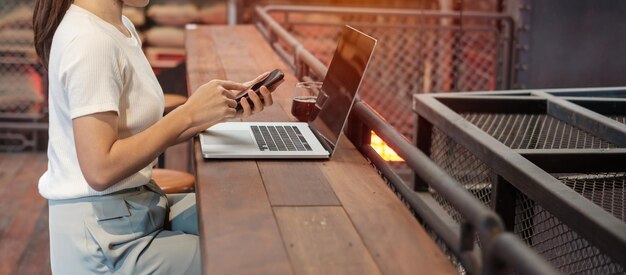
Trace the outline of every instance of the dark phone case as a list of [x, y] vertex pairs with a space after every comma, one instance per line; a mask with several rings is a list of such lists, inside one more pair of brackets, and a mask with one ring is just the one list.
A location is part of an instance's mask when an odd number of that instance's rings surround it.
[[[260, 87], [264, 86], [270, 89], [284, 78], [284, 74], [280, 69], [276, 69], [270, 73], [264, 80], [252, 86], [251, 88], [256, 94], [260, 96], [261, 101], [263, 101], [263, 97], [260, 94]], [[247, 93], [243, 93], [245, 94], [240, 95], [236, 98], [237, 104], [236, 110], [243, 110], [242, 105], [241, 107], [240, 100], [244, 98], [248, 99], [249, 97]], [[251, 101], [249, 101], [251, 107], [254, 107], [254, 103]]]

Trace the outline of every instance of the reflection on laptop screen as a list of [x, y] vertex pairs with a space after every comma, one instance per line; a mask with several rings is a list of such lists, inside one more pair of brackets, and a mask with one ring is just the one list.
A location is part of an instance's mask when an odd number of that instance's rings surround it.
[[321, 94], [318, 97], [316, 105], [321, 109], [313, 121], [311, 126], [317, 130], [323, 136], [333, 149], [334, 149], [346, 121], [354, 99], [371, 55], [376, 44], [376, 40], [348, 26], [346, 26], [342, 32], [334, 55], [323, 83]]

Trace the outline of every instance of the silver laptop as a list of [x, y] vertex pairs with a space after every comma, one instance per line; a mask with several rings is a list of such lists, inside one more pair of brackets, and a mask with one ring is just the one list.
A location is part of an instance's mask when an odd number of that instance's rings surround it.
[[335, 150], [353, 104], [362, 79], [376, 45], [375, 39], [349, 26], [345, 26], [340, 36], [337, 47], [322, 86], [315, 105], [317, 114], [308, 123], [300, 122], [227, 122], [214, 125], [200, 134], [201, 148], [205, 158], [249, 158], [253, 159], [268, 158], [330, 158]]

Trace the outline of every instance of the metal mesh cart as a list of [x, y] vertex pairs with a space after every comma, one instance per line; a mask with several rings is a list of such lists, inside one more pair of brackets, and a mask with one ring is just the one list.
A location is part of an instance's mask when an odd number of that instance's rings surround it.
[[[506, 228], [516, 234], [543, 257], [564, 273], [571, 274], [624, 274], [626, 254], [625, 190], [626, 168], [626, 126], [623, 122], [626, 115], [626, 88], [607, 89], [552, 90], [476, 93], [462, 93], [430, 96], [415, 95], [414, 109], [418, 115], [417, 146], [484, 204], [495, 210], [503, 220]], [[449, 202], [431, 190], [439, 203], [457, 221], [463, 220]]]

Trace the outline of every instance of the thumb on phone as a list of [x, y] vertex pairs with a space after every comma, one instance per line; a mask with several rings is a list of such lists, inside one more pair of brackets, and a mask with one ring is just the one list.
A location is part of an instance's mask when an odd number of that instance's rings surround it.
[[255, 84], [260, 82], [264, 80], [270, 75], [271, 71], [268, 71], [258, 76], [254, 79], [250, 81], [249, 81], [242, 84], [249, 88], [250, 88]]

